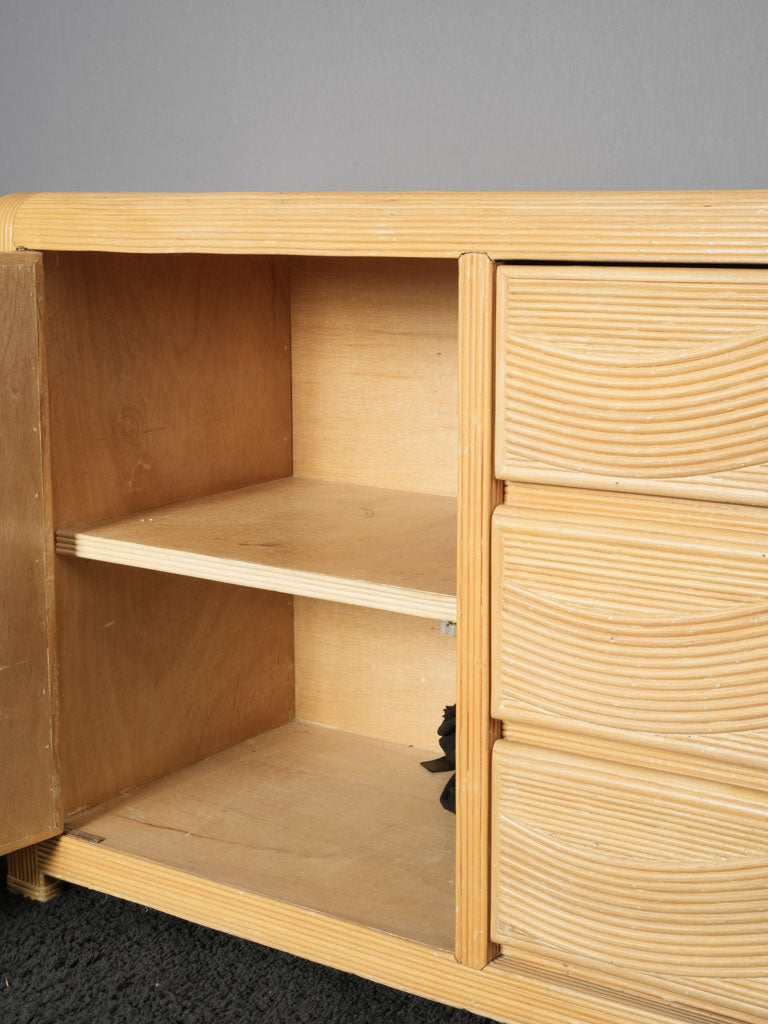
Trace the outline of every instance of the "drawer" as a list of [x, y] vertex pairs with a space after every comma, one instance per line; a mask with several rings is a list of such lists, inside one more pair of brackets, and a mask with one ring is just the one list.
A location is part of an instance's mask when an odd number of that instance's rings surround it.
[[651, 268], [540, 267], [504, 266], [497, 273], [497, 387], [495, 457], [498, 478], [760, 504], [768, 503], [768, 271]]
[[492, 706], [495, 717], [572, 731], [590, 731], [645, 745], [670, 747], [678, 752], [768, 769], [768, 509], [564, 488], [509, 484], [506, 504], [495, 510], [492, 531]]
[[509, 950], [538, 951], [562, 961], [592, 959], [613, 969], [648, 972], [664, 977], [712, 979], [756, 979], [768, 976], [768, 794], [501, 741], [494, 748], [494, 830], [492, 864], [493, 938]]

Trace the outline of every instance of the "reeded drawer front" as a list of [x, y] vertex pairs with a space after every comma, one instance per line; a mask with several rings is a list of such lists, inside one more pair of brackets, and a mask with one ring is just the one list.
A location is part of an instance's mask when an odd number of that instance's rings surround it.
[[499, 478], [751, 503], [768, 503], [768, 271], [505, 266], [498, 269], [496, 473]]
[[613, 968], [701, 979], [757, 979], [768, 975], [768, 796], [743, 789], [500, 741], [494, 751], [493, 937], [506, 947], [544, 950], [554, 956], [596, 959]]
[[592, 729], [645, 745], [668, 745], [682, 752], [768, 769], [768, 510], [564, 488], [508, 485], [507, 503], [494, 513], [492, 602], [493, 624], [492, 704], [495, 717], [578, 731]]

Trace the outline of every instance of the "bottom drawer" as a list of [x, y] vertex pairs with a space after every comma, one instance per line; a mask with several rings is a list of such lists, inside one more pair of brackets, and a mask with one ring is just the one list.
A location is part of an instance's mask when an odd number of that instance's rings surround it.
[[741, 788], [501, 741], [494, 749], [493, 938], [508, 949], [543, 950], [561, 960], [586, 958], [612, 968], [690, 979], [759, 979], [768, 977], [768, 795]]

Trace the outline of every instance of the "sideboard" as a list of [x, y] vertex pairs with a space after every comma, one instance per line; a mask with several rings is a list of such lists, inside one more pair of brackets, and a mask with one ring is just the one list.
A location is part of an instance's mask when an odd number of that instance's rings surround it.
[[[9, 854], [9, 887], [36, 899], [53, 898], [62, 880], [101, 891], [511, 1024], [764, 1024], [768, 1019], [768, 191], [640, 193], [13, 194], [0, 199], [0, 488], [0, 853]], [[457, 703], [456, 817], [439, 806], [445, 777], [424, 772], [445, 706]]]

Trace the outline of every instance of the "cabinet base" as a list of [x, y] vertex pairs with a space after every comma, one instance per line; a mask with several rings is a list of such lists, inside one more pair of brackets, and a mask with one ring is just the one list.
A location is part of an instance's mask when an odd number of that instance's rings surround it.
[[538, 978], [519, 972], [502, 957], [480, 970], [459, 964], [451, 953], [187, 873], [143, 858], [109, 849], [106, 842], [94, 845], [67, 834], [38, 846], [41, 867], [52, 876], [146, 906], [394, 987], [510, 1024], [617, 1024], [680, 1024], [715, 1020], [711, 1016], [674, 1011], [647, 999], [625, 998], [617, 991], [615, 999], [597, 986], [569, 987], [568, 978]]
[[61, 890], [62, 886], [60, 882], [45, 875], [40, 869], [38, 857], [38, 848], [34, 846], [14, 852], [8, 855], [8, 871], [6, 883], [8, 890], [38, 902], [47, 902], [54, 898]]

